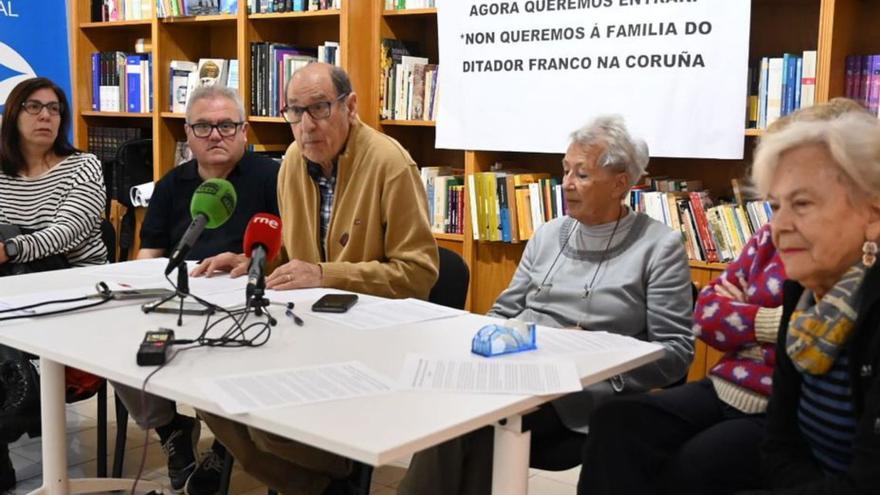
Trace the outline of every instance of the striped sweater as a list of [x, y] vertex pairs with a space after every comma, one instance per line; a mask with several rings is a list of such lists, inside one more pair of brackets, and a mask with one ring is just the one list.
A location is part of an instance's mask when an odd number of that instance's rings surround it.
[[107, 263], [107, 252], [101, 236], [100, 225], [106, 200], [101, 164], [93, 154], [76, 153], [67, 157], [46, 173], [34, 178], [9, 176], [0, 172], [0, 222], [38, 231], [16, 237], [20, 252], [13, 262], [24, 263], [62, 253], [71, 265], [76, 266]]
[[[738, 258], [729, 264], [724, 273], [701, 292], [695, 306], [693, 330], [696, 336], [710, 346], [727, 354], [712, 369], [709, 376], [721, 401], [747, 414], [765, 413], [771, 389], [773, 368], [776, 359], [775, 344], [781, 316], [782, 288], [786, 276], [780, 259], [772, 242], [769, 223], [755, 233], [746, 245]], [[721, 278], [725, 278], [743, 292], [746, 300], [740, 303], [716, 293]]]

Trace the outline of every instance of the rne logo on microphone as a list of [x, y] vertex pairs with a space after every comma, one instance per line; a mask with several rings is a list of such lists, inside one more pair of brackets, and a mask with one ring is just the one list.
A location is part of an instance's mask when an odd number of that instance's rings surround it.
[[279, 222], [271, 218], [263, 216], [257, 216], [253, 218], [253, 223], [258, 224], [265, 224], [271, 228], [276, 230], [280, 228]]

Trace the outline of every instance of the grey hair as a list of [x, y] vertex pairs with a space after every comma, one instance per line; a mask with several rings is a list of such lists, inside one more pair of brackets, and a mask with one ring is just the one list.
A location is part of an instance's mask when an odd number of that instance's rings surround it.
[[849, 186], [871, 198], [880, 197], [880, 121], [869, 113], [851, 112], [826, 121], [795, 121], [777, 132], [766, 134], [761, 140], [756, 150], [752, 173], [752, 178], [761, 194], [766, 196], [782, 155], [786, 152], [800, 146], [812, 144], [824, 145], [836, 163]]
[[610, 168], [628, 175], [631, 186], [635, 185], [644, 174], [649, 160], [649, 153], [647, 144], [641, 139], [632, 137], [625, 126], [624, 119], [619, 115], [601, 115], [572, 133], [570, 137], [572, 141], [586, 147], [597, 145], [604, 145], [604, 152], [598, 160], [598, 166]]
[[195, 102], [202, 99], [225, 98], [233, 102], [239, 115], [239, 121], [243, 122], [246, 118], [242, 101], [240, 96], [237, 90], [223, 86], [218, 86], [202, 86], [194, 89], [188, 100], [186, 107], [186, 121], [191, 122], [192, 114], [192, 108]]

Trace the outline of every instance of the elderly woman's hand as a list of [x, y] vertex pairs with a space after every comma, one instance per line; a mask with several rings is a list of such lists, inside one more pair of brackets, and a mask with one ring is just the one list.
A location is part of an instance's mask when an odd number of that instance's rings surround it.
[[[746, 297], [743, 291], [724, 277], [720, 277], [720, 284], [715, 286], [714, 289], [717, 294], [730, 299], [740, 302], [746, 302]], [[743, 288], [747, 284], [740, 278], [740, 283]]]

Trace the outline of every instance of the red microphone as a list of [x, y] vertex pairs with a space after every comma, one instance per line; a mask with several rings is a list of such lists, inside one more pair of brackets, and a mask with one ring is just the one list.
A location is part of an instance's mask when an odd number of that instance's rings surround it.
[[259, 288], [261, 292], [265, 287], [264, 275], [266, 262], [271, 261], [278, 255], [282, 241], [282, 223], [279, 217], [271, 214], [259, 213], [252, 217], [245, 232], [243, 245], [244, 253], [251, 257], [246, 290], [247, 301], [251, 299]]

